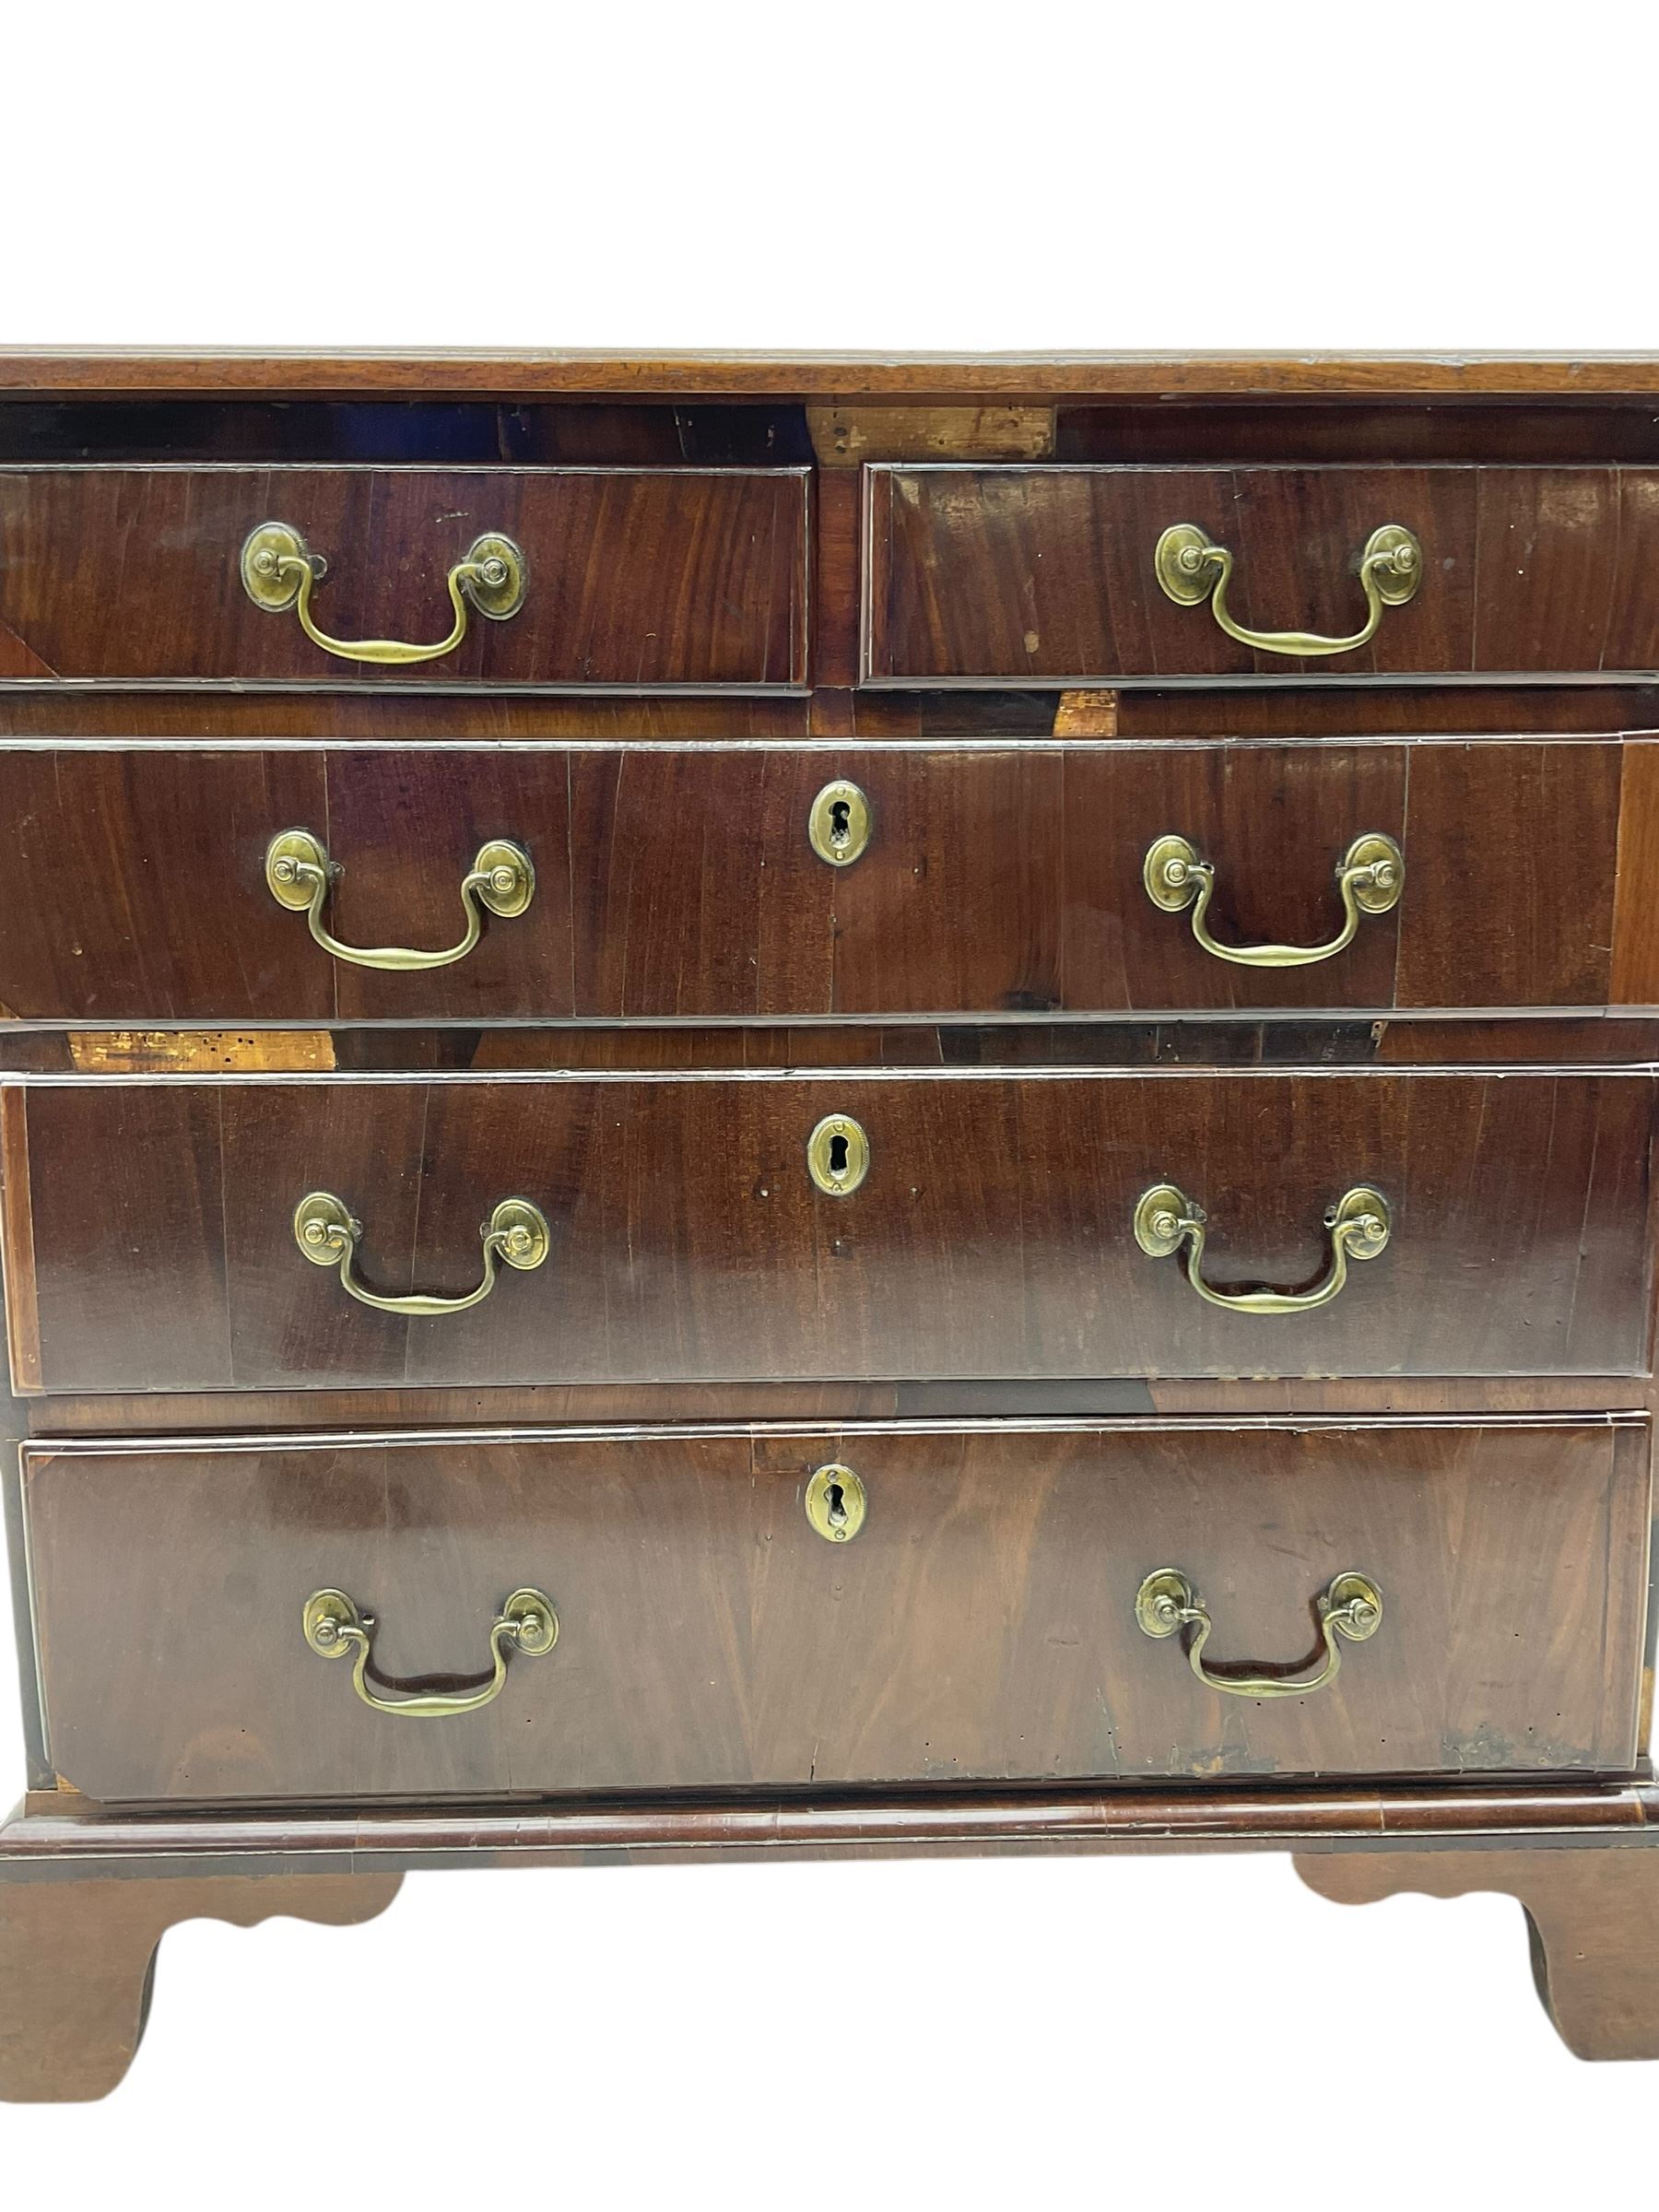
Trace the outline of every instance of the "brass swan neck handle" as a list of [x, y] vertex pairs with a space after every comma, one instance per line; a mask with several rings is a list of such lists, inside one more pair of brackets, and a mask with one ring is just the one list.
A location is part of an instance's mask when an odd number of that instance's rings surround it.
[[382, 1312], [418, 1317], [440, 1317], [463, 1312], [481, 1303], [496, 1287], [498, 1260], [518, 1271], [539, 1268], [547, 1256], [552, 1237], [546, 1218], [531, 1202], [517, 1196], [500, 1202], [480, 1230], [483, 1255], [483, 1279], [474, 1290], [457, 1297], [444, 1298], [422, 1295], [384, 1296], [372, 1292], [353, 1273], [355, 1250], [363, 1230], [341, 1199], [328, 1192], [312, 1192], [300, 1201], [293, 1217], [293, 1234], [302, 1254], [318, 1266], [336, 1266], [344, 1288], [356, 1301]]
[[474, 950], [481, 935], [483, 908], [501, 919], [518, 918], [529, 908], [535, 894], [535, 871], [527, 851], [509, 839], [490, 840], [481, 846], [459, 886], [466, 929], [459, 943], [440, 950], [351, 947], [335, 938], [323, 924], [323, 912], [335, 870], [322, 841], [307, 829], [292, 829], [273, 838], [265, 853], [265, 879], [274, 899], [288, 911], [305, 912], [312, 938], [335, 959], [362, 968], [402, 972], [439, 969], [461, 960]]
[[393, 1699], [381, 1695], [367, 1682], [374, 1623], [346, 1593], [330, 1588], [314, 1592], [304, 1604], [301, 1631], [310, 1649], [329, 1660], [351, 1656], [354, 1689], [363, 1703], [377, 1712], [403, 1717], [449, 1717], [477, 1711], [494, 1701], [505, 1686], [510, 1652], [528, 1657], [543, 1655], [554, 1649], [559, 1634], [558, 1616], [543, 1593], [528, 1587], [515, 1591], [505, 1600], [489, 1630], [492, 1676], [475, 1689], [453, 1692], [420, 1691]]
[[1369, 1186], [1354, 1186], [1325, 1212], [1324, 1222], [1331, 1246], [1327, 1272], [1312, 1288], [1296, 1293], [1265, 1289], [1222, 1291], [1206, 1282], [1201, 1270], [1208, 1221], [1202, 1208], [1192, 1204], [1179, 1187], [1165, 1182], [1144, 1192], [1134, 1211], [1133, 1225], [1136, 1242], [1148, 1256], [1164, 1259], [1187, 1247], [1186, 1280], [1204, 1301], [1232, 1312], [1280, 1315], [1313, 1311], [1334, 1301], [1347, 1283], [1349, 1260], [1365, 1261], [1377, 1257], [1388, 1244], [1392, 1225], [1389, 1206], [1380, 1192]]
[[1359, 650], [1374, 638], [1385, 608], [1404, 605], [1415, 595], [1423, 575], [1422, 548], [1414, 534], [1400, 524], [1385, 524], [1371, 533], [1359, 559], [1359, 577], [1367, 605], [1367, 618], [1359, 629], [1342, 638], [1299, 630], [1264, 631], [1251, 629], [1234, 621], [1226, 600], [1233, 571], [1234, 556], [1194, 524], [1179, 522], [1163, 531], [1154, 551], [1154, 570], [1164, 594], [1178, 605], [1197, 606], [1208, 599], [1215, 622], [1228, 637], [1257, 652], [1297, 658], [1328, 657]]
[[311, 611], [312, 591], [326, 571], [326, 561], [310, 553], [298, 529], [274, 520], [258, 525], [244, 541], [240, 557], [241, 576], [247, 596], [261, 609], [276, 615], [294, 607], [305, 636], [321, 650], [335, 657], [365, 664], [404, 665], [441, 659], [460, 645], [467, 631], [469, 609], [493, 620], [509, 620], [522, 606], [527, 586], [525, 557], [512, 540], [499, 534], [481, 535], [447, 573], [446, 583], [453, 616], [452, 631], [438, 643], [421, 644], [385, 640], [341, 641], [317, 627]]
[[1340, 1640], [1360, 1642], [1373, 1636], [1382, 1622], [1382, 1595], [1371, 1578], [1351, 1570], [1336, 1575], [1313, 1602], [1325, 1656], [1317, 1672], [1310, 1676], [1231, 1671], [1217, 1673], [1206, 1666], [1203, 1654], [1213, 1628], [1212, 1617], [1188, 1577], [1177, 1569], [1157, 1569], [1143, 1581], [1135, 1599], [1135, 1618], [1143, 1633], [1158, 1641], [1191, 1630], [1184, 1648], [1193, 1675], [1206, 1688], [1224, 1694], [1265, 1700], [1307, 1696], [1335, 1682], [1341, 1666]]
[[1405, 865], [1400, 847], [1386, 834], [1372, 832], [1355, 838], [1336, 865], [1335, 878], [1346, 918], [1335, 936], [1310, 947], [1274, 944], [1242, 947], [1226, 945], [1211, 935], [1206, 920], [1216, 884], [1216, 869], [1185, 837], [1171, 832], [1159, 837], [1147, 848], [1143, 865], [1143, 883], [1149, 898], [1162, 912], [1178, 912], [1192, 907], [1192, 935], [1204, 951], [1225, 962], [1257, 968], [1286, 969], [1319, 963], [1338, 955], [1354, 940], [1362, 915], [1385, 914], [1397, 905], [1404, 887]]

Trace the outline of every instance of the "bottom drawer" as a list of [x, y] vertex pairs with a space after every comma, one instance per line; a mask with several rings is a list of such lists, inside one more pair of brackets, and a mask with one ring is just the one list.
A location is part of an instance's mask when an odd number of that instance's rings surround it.
[[[48, 1754], [65, 1781], [102, 1801], [334, 1799], [1027, 1779], [1628, 1769], [1637, 1757], [1650, 1514], [1647, 1423], [1637, 1418], [857, 1427], [814, 1432], [723, 1428], [177, 1444], [25, 1446], [22, 1488]], [[1352, 1641], [1319, 1615], [1319, 1597], [1351, 1570], [1381, 1595], [1381, 1619], [1345, 1613]], [[1157, 1569], [1185, 1577], [1193, 1618], [1142, 1606], [1136, 1594]], [[510, 1592], [545, 1592], [558, 1620], [552, 1647], [532, 1607], [502, 1629]], [[366, 1700], [475, 1700], [500, 1678], [500, 1693], [465, 1712], [386, 1712]], [[1241, 1675], [1309, 1681], [1329, 1660], [1337, 1676], [1283, 1696]], [[1196, 1678], [1193, 1660], [1231, 1680], [1228, 1690]], [[1214, 1624], [1201, 1652], [1197, 1603]]]

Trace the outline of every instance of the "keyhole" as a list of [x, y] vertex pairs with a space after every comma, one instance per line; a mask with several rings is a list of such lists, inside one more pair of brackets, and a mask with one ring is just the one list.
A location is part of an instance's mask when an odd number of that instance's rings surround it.
[[843, 1485], [839, 1481], [831, 1481], [827, 1488], [827, 1518], [832, 1529], [838, 1532], [843, 1531], [848, 1518]]
[[836, 849], [844, 849], [850, 836], [850, 803], [844, 799], [838, 799], [832, 802], [830, 811], [830, 842]]
[[829, 1146], [829, 1170], [831, 1176], [839, 1178], [846, 1175], [848, 1165], [848, 1138], [844, 1134], [835, 1133], [830, 1135]]

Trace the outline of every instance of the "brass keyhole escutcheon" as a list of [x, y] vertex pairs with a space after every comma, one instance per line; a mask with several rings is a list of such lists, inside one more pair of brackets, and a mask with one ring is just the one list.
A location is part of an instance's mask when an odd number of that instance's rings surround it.
[[846, 867], [860, 858], [869, 843], [872, 824], [869, 802], [860, 787], [848, 780], [838, 780], [826, 784], [814, 800], [808, 815], [808, 840], [818, 857], [833, 867]]
[[857, 1535], [866, 1518], [867, 1500], [865, 1487], [857, 1473], [841, 1463], [830, 1463], [817, 1469], [806, 1484], [804, 1503], [808, 1521], [818, 1535], [830, 1542], [846, 1543]]
[[813, 1182], [826, 1194], [839, 1198], [857, 1190], [867, 1175], [870, 1160], [870, 1145], [862, 1125], [850, 1116], [835, 1113], [824, 1117], [814, 1129], [807, 1144], [807, 1165]]

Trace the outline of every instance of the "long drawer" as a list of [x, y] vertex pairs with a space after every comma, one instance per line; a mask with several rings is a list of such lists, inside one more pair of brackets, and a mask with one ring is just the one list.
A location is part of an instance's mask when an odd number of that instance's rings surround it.
[[1182, 677], [1644, 672], [1659, 667], [1659, 607], [1649, 583], [1659, 557], [1659, 471], [1637, 467], [1351, 466], [1281, 467], [979, 466], [946, 464], [875, 465], [866, 470], [865, 679], [876, 683], [1030, 683]]
[[[64, 1392], [366, 1384], [982, 1377], [1637, 1373], [1648, 1368], [1652, 1073], [1118, 1073], [794, 1075], [51, 1081], [1, 1091], [10, 1350], [18, 1386]], [[433, 1312], [364, 1303], [413, 1298], [465, 1304]]]
[[[1659, 924], [1641, 851], [1642, 810], [1659, 803], [1659, 743], [1604, 741], [945, 748], [655, 747], [175, 750], [0, 747], [0, 803], [8, 897], [0, 947], [0, 1007], [24, 1019], [83, 1021], [747, 1018], [1074, 1011], [1554, 1007], [1659, 1003]], [[526, 898], [462, 888], [501, 840], [520, 849]], [[1158, 874], [1178, 844], [1189, 853], [1183, 883]], [[1380, 888], [1374, 873], [1386, 839], [1398, 857]], [[300, 832], [321, 857], [298, 874]]]
[[[1618, 1770], [1635, 1761], [1650, 1513], [1646, 1421], [1494, 1421], [774, 1432], [721, 1430], [25, 1449], [23, 1487], [48, 1752], [63, 1777], [101, 1800], [400, 1797], [916, 1781]], [[500, 1687], [470, 1712], [390, 1715], [370, 1700], [475, 1699]], [[1175, 1588], [1184, 1622], [1158, 1606]], [[840, 1524], [822, 1508], [838, 1485]]]
[[86, 465], [0, 472], [0, 678], [334, 685], [371, 680], [644, 689], [690, 686], [791, 687], [806, 681], [808, 472], [796, 468], [429, 468]]

